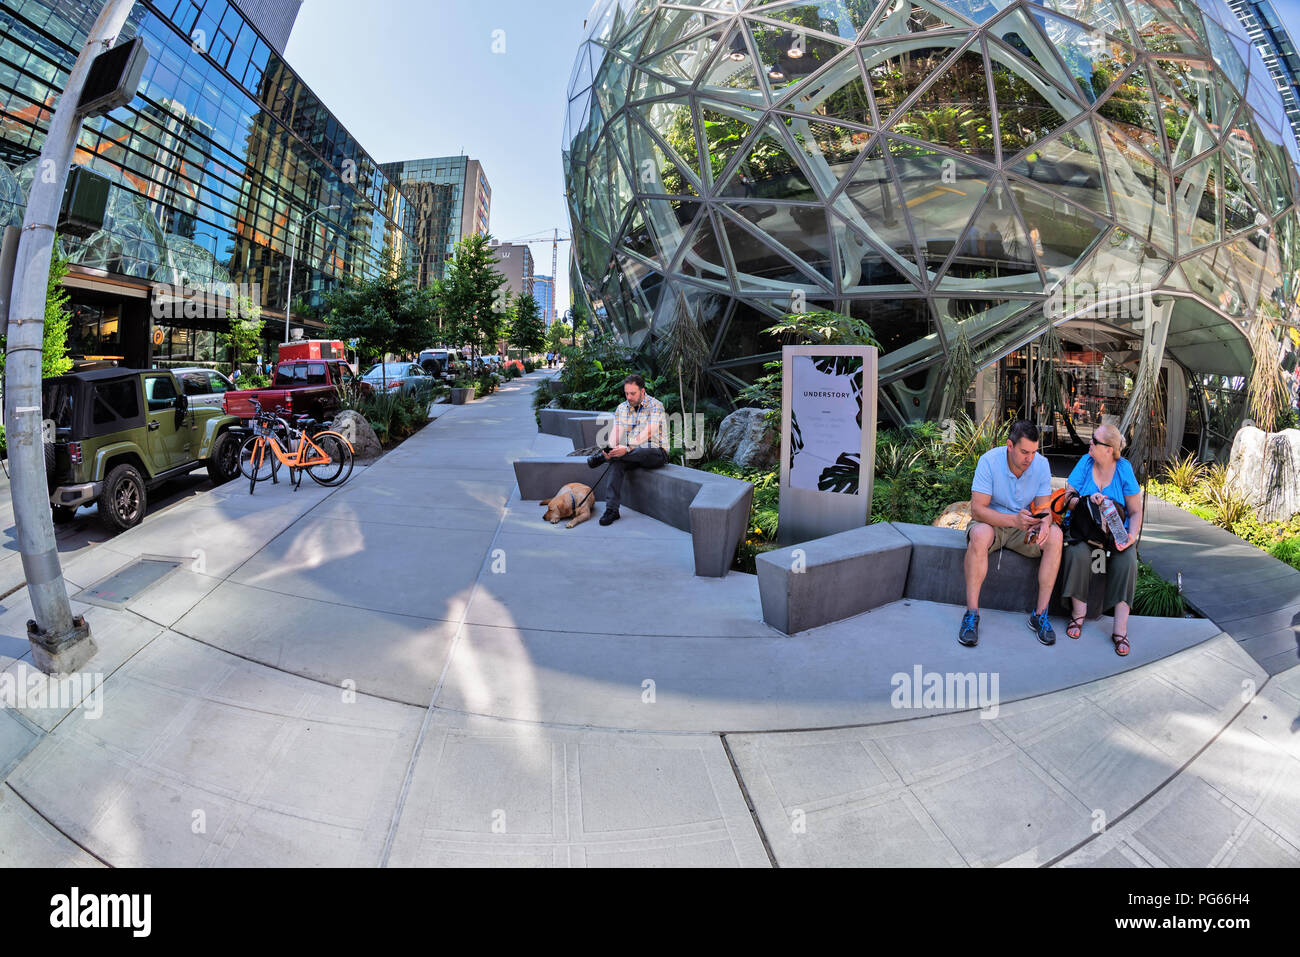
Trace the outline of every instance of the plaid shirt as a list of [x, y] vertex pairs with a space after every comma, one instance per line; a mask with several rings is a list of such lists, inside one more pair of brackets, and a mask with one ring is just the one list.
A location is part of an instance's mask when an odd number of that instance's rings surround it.
[[[667, 450], [667, 417], [663, 404], [647, 394], [643, 398], [639, 409], [634, 410], [628, 401], [619, 406], [615, 414], [621, 444], [629, 448], [654, 448]], [[640, 445], [633, 445], [632, 441], [648, 427], [652, 426], [648, 440]]]

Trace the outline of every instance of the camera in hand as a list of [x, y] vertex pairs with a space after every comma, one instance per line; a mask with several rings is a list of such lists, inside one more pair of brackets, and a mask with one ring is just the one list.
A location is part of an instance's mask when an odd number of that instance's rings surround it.
[[587, 463], [590, 469], [596, 469], [607, 463], [607, 454], [612, 451], [612, 448], [604, 447], [601, 452], [588, 458]]

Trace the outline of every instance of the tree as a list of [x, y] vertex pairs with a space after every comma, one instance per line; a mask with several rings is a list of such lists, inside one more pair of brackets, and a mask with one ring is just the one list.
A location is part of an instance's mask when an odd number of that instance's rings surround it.
[[496, 258], [490, 247], [490, 236], [474, 235], [461, 241], [438, 289], [438, 307], [444, 319], [447, 339], [473, 346], [475, 354], [481, 354], [484, 342], [496, 343], [501, 337], [501, 329], [510, 307], [510, 294], [505, 288], [506, 278], [496, 267]]
[[[68, 356], [68, 335], [72, 316], [69, 306], [70, 298], [62, 284], [68, 273], [68, 260], [61, 258], [58, 253], [59, 245], [56, 237], [48, 278], [43, 333], [42, 356], [42, 379], [63, 376], [73, 368], [73, 362]], [[0, 381], [3, 381], [6, 353], [4, 349], [6, 340], [4, 335], [0, 335]]]
[[570, 343], [572, 335], [572, 329], [568, 322], [558, 320], [553, 322], [550, 328], [547, 341], [547, 350], [558, 354], [562, 348]]
[[345, 341], [357, 339], [361, 350], [382, 364], [389, 353], [417, 352], [429, 346], [437, 335], [435, 302], [429, 293], [418, 289], [411, 272], [400, 262], [389, 255], [380, 274], [370, 280], [346, 280], [338, 289], [326, 295], [327, 329], [332, 338]]
[[510, 344], [528, 354], [534, 354], [540, 351], [546, 342], [547, 333], [537, 300], [530, 294], [519, 297], [515, 304], [515, 314], [510, 333]]
[[247, 356], [258, 354], [265, 322], [261, 318], [261, 306], [249, 297], [238, 295], [233, 300], [234, 308], [229, 312], [230, 332], [218, 335], [218, 340], [220, 347], [231, 349], [233, 366], [237, 369]]

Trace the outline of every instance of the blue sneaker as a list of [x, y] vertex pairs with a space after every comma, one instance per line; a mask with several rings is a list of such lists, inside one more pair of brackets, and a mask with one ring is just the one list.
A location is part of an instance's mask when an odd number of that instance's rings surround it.
[[975, 647], [978, 643], [978, 629], [980, 617], [977, 613], [967, 612], [963, 620], [959, 635], [959, 642], [965, 647]]
[[1031, 615], [1028, 623], [1031, 630], [1035, 631], [1039, 640], [1043, 645], [1050, 646], [1056, 644], [1056, 636], [1049, 619], [1048, 611]]

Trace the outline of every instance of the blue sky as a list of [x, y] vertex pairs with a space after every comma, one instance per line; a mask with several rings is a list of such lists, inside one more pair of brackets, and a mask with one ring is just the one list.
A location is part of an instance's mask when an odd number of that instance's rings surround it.
[[[568, 235], [560, 152], [568, 81], [592, 0], [368, 0], [306, 0], [285, 54], [290, 64], [376, 160], [382, 162], [466, 153], [482, 162], [493, 191], [491, 233], [502, 242], [550, 233], [555, 226]], [[569, 244], [560, 244], [559, 312], [567, 308]], [[532, 245], [538, 274], [550, 273], [553, 245], [549, 240]], [[505, 53], [493, 53], [494, 34], [504, 30]]]

